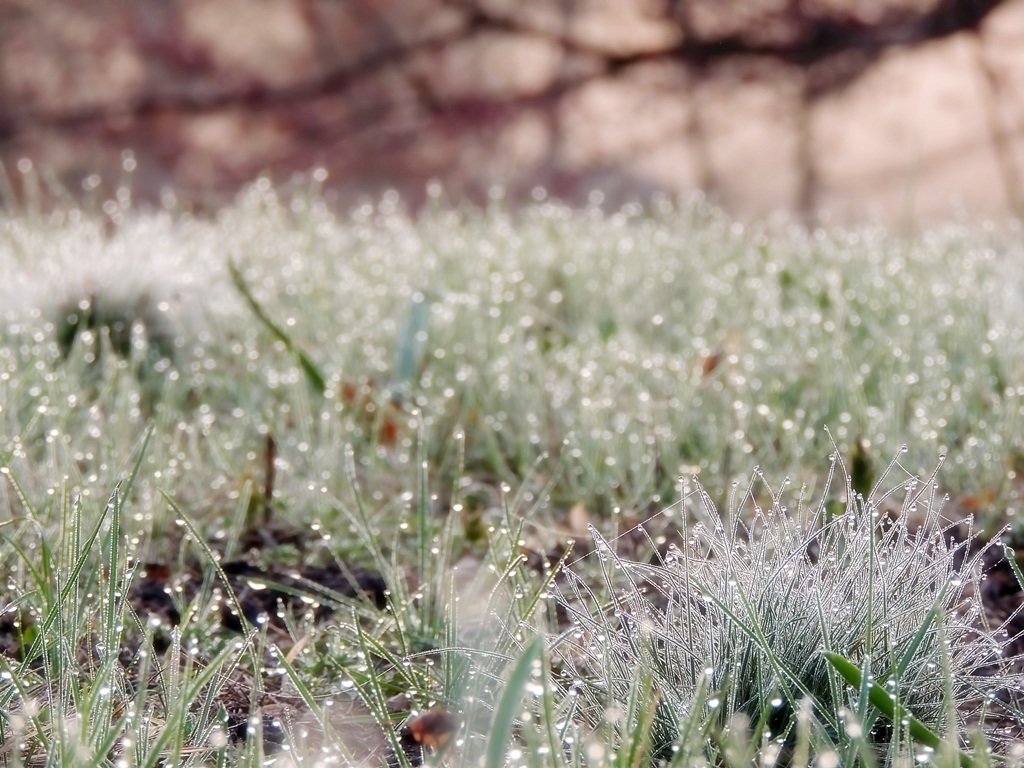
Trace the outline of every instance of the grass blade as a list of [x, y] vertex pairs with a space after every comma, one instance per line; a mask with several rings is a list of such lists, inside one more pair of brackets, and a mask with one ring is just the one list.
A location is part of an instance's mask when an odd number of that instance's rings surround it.
[[504, 764], [517, 712], [526, 686], [533, 674], [534, 664], [540, 661], [542, 639], [537, 635], [525, 648], [515, 664], [496, 708], [486, 749], [484, 768], [501, 768]]
[[424, 356], [426, 335], [429, 323], [430, 301], [422, 294], [418, 293], [413, 296], [408, 316], [399, 337], [395, 360], [393, 378], [391, 389], [400, 401], [411, 393], [420, 375]]
[[[838, 654], [825, 651], [824, 656], [848, 684], [859, 689], [863, 687], [867, 689], [870, 703], [875, 707], [893, 723], [903, 722], [914, 739], [933, 749], [938, 749], [943, 743], [943, 739], [926, 725], [911, 715], [905, 708], [898, 704], [882, 686], [877, 683], [864, 680], [860, 670], [853, 662]], [[960, 752], [959, 761], [962, 768], [976, 768], [976, 761], [966, 753]]]
[[277, 323], [270, 316], [255, 297], [234, 261], [228, 260], [228, 269], [233, 284], [258, 320], [294, 355], [310, 385], [320, 395], [327, 390], [326, 378], [311, 357], [295, 343], [292, 337]]

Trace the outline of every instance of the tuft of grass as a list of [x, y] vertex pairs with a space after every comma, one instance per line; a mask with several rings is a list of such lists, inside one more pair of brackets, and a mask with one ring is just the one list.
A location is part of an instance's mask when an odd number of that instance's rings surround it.
[[[31, 575], [22, 594], [3, 609], [19, 629], [15, 656], [0, 655], [0, 758], [4, 765], [107, 765], [115, 760], [146, 767], [180, 762], [185, 754], [208, 760], [225, 751], [224, 725], [215, 701], [250, 642], [209, 644], [203, 650], [182, 654], [182, 633], [191, 634], [192, 626], [175, 628], [170, 650], [163, 654], [154, 643], [154, 626], [141, 623], [127, 597], [140, 563], [124, 559], [124, 501], [129, 497], [143, 454], [141, 450], [135, 466], [98, 512], [64, 492], [56, 505], [63, 521], [52, 541], [43, 521], [49, 510], [25, 506], [25, 519], [3, 544], [16, 555], [18, 568]], [[17, 480], [5, 466], [7, 479], [17, 487]]]
[[[1011, 701], [1022, 681], [1003, 651], [1008, 642], [1002, 627], [987, 627], [980, 589], [987, 547], [976, 542], [972, 531], [957, 540], [957, 521], [943, 521], [935, 477], [923, 483], [910, 476], [893, 491], [866, 499], [848, 487], [845, 512], [830, 517], [825, 500], [816, 506], [765, 485], [770, 507], [759, 506], [761, 473], [755, 473], [745, 495], [728, 519], [719, 515], [704, 488], [697, 484], [682, 504], [679, 541], [649, 563], [620, 557], [610, 542], [595, 532], [596, 553], [571, 568], [560, 598], [572, 625], [553, 642], [564, 676], [580, 692], [592, 728], [606, 728], [608, 711], [628, 708], [637, 676], [649, 675], [656, 715], [650, 727], [653, 756], [670, 760], [675, 750], [692, 751], [693, 731], [707, 735], [706, 758], [727, 752], [742, 730], [765, 753], [787, 762], [793, 753], [834, 750], [846, 765], [895, 764], [915, 754], [915, 743], [929, 753], [965, 749], [968, 726], [979, 722], [1024, 724], [1024, 715]], [[600, 575], [600, 590], [582, 568], [592, 558]], [[891, 501], [898, 489], [904, 497], [897, 507]], [[974, 759], [965, 753], [958, 760], [972, 766]], [[992, 727], [993, 746], [998, 743], [999, 729]]]

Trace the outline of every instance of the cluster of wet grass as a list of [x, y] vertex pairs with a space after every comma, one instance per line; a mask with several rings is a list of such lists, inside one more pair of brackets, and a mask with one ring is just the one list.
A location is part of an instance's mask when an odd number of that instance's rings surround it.
[[[116, 201], [96, 211], [10, 212], [3, 219], [0, 354], [0, 567], [4, 575], [0, 730], [8, 764], [81, 764], [82, 757], [125, 765], [255, 763], [272, 760], [416, 763], [437, 750], [453, 761], [524, 764], [596, 763], [614, 758], [591, 734], [545, 645], [532, 638], [568, 619], [552, 588], [569, 543], [590, 549], [591, 525], [625, 557], [655, 562], [679, 536], [678, 519], [661, 513], [679, 496], [679, 477], [697, 478], [724, 510], [743, 511], [741, 484], [755, 465], [831, 510], [872, 492], [893, 455], [907, 478], [925, 473], [945, 455], [940, 482], [953, 501], [945, 513], [973, 512], [986, 535], [1014, 525], [1018, 506], [1024, 361], [1019, 245], [1007, 234], [954, 228], [904, 239], [871, 227], [853, 231], [741, 226], [700, 202], [603, 212], [545, 204], [515, 213], [443, 206], [410, 217], [392, 196], [339, 215], [314, 192], [285, 198], [259, 183], [234, 205], [206, 218], [172, 210], [144, 212]], [[576, 552], [574, 570], [601, 595], [602, 565]], [[645, 689], [612, 691], [637, 722]], [[829, 455], [848, 468], [849, 482], [825, 486]]]

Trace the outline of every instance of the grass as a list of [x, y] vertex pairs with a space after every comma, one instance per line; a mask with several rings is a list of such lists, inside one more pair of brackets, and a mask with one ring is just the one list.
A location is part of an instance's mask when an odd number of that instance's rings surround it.
[[[730, 729], [749, 730], [762, 756], [770, 752], [786, 763], [810, 741], [815, 751], [839, 754], [843, 765], [910, 762], [913, 742], [957, 756], [956, 740], [947, 743], [938, 733], [961, 733], [998, 709], [990, 705], [999, 695], [1020, 689], [1019, 677], [1009, 673], [1005, 625], [986, 627], [981, 591], [986, 547], [976, 547], [971, 533], [959, 543], [949, 537], [955, 525], [942, 521], [936, 486], [905, 478], [898, 517], [882, 514], [877, 502], [852, 494], [843, 513], [833, 517], [825, 500], [813, 507], [798, 497], [792, 509], [783, 493], [767, 488], [771, 508], [758, 506], [756, 477], [740, 503], [750, 505], [750, 515], [737, 508], [725, 523], [701, 487], [683, 496], [681, 544], [650, 562], [620, 558], [606, 539], [596, 538], [603, 588], [596, 592], [587, 579], [572, 572], [562, 598], [573, 623], [554, 645], [573, 678], [584, 681], [585, 711], [599, 728], [610, 706], [630, 700], [639, 670], [645, 670], [658, 694], [651, 725], [651, 751], [668, 759], [679, 746], [680, 732], [695, 726], [710, 735], [707, 758], [734, 762], [720, 745]], [[1013, 700], [1005, 701], [1009, 721], [1020, 718]], [[742, 763], [756, 762], [757, 753], [749, 747]], [[976, 758], [963, 754], [963, 765], [976, 765]], [[798, 730], [798, 717], [804, 717], [804, 734]]]
[[[408, 765], [427, 758], [448, 765], [673, 765], [992, 763], [1013, 759], [1016, 680], [1001, 658], [1013, 654], [1014, 619], [987, 625], [981, 599], [998, 541], [1017, 542], [1024, 353], [1018, 316], [1020, 247], [1009, 234], [952, 228], [903, 239], [876, 229], [814, 231], [739, 225], [700, 203], [609, 212], [544, 205], [517, 213], [436, 206], [414, 219], [391, 197], [339, 216], [313, 192], [286, 198], [261, 185], [207, 219], [172, 210], [14, 210], [2, 218], [0, 307], [0, 573], [0, 761], [7, 765]], [[950, 546], [948, 535], [971, 512], [971, 539]]]

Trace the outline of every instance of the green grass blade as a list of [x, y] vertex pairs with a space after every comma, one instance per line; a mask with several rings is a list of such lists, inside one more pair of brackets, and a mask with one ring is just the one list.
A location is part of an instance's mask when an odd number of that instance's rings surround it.
[[1024, 590], [1024, 576], [1016, 560], [1016, 555], [1013, 549], [1003, 543], [1003, 549], [1004, 555], [1016, 579], [1019, 586]]
[[[915, 718], [902, 706], [895, 702], [886, 689], [877, 683], [864, 680], [860, 670], [853, 662], [836, 653], [826, 652], [823, 655], [847, 683], [857, 688], [866, 688], [870, 703], [891, 721], [895, 723], [904, 722], [912, 737], [921, 743], [933, 749], [938, 749], [943, 743], [943, 739], [926, 725]], [[976, 763], [972, 757], [960, 751], [959, 760], [962, 768], [976, 768]]]
[[286, 655], [279, 652], [276, 660], [284, 670], [288, 678], [301, 698], [310, 713], [316, 720], [324, 736], [325, 741], [338, 749], [347, 764], [354, 764], [354, 760], [348, 751], [343, 741], [331, 723], [325, 716], [323, 710], [315, 698], [312, 692], [288, 660]]
[[327, 390], [326, 378], [320, 369], [308, 354], [297, 345], [291, 336], [277, 323], [273, 320], [253, 294], [236, 264], [231, 259], [227, 263], [229, 273], [233, 284], [258, 320], [294, 355], [310, 385], [317, 393], [322, 394]]
[[123, 613], [121, 596], [127, 592], [128, 584], [119, 585], [119, 558], [121, 514], [121, 494], [115, 489], [111, 503], [110, 526], [103, 545], [107, 552], [105, 563], [107, 586], [103, 608], [102, 636], [103, 640], [103, 661], [96, 678], [93, 682], [84, 706], [91, 715], [91, 720], [98, 725], [93, 737], [95, 754], [104, 754], [98, 741], [111, 739], [106, 729], [116, 730], [112, 721], [114, 699], [111, 690], [122, 632], [118, 628], [119, 618]]
[[155, 425], [151, 423], [144, 434], [137, 456], [130, 473], [124, 485], [123, 494], [122, 498], [128, 498], [133, 488], [153, 435], [155, 430]]
[[419, 378], [424, 356], [426, 335], [429, 321], [430, 303], [422, 294], [416, 294], [412, 300], [408, 316], [399, 336], [391, 388], [396, 397], [401, 401], [411, 393]]
[[525, 647], [515, 664], [496, 707], [485, 754], [484, 768], [500, 768], [504, 765], [517, 712], [526, 686], [533, 674], [534, 666], [540, 659], [543, 639], [538, 635]]
[[[397, 733], [392, 725], [387, 703], [388, 698], [382, 687], [380, 677], [371, 666], [363, 684], [359, 686], [361, 698], [382, 730], [396, 762], [400, 768], [407, 768], [411, 763], [405, 754]], [[358, 619], [353, 613], [352, 620], [356, 633], [357, 644], [366, 659], [374, 658], [371, 640], [365, 633]]]
[[946, 589], [944, 586], [936, 598], [935, 603], [930, 610], [897, 664], [893, 677], [897, 681], [901, 680], [904, 673], [920, 647], [940, 611], [945, 599]]
[[649, 668], [641, 671], [631, 690], [627, 714], [624, 724], [624, 743], [617, 753], [614, 763], [614, 768], [640, 768], [650, 762], [652, 730], [659, 701], [654, 689], [652, 672]]
[[[192, 536], [193, 540], [200, 548], [211, 564], [223, 586], [227, 598], [244, 628], [246, 620], [244, 612], [226, 574], [221, 566], [220, 561], [209, 545], [199, 533], [194, 524], [167, 493], [161, 490], [161, 494]], [[254, 669], [260, 669], [260, 662], [252, 642], [246, 642], [247, 650]]]

